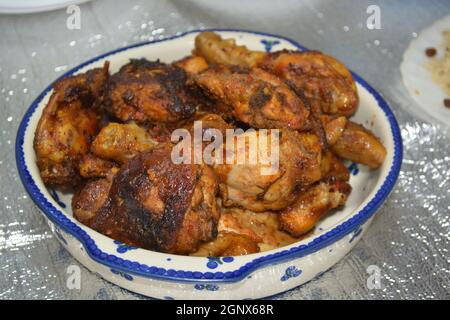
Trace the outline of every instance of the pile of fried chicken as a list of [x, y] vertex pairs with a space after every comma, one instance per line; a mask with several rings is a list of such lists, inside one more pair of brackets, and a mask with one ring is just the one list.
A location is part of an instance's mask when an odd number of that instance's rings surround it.
[[[366, 128], [349, 120], [358, 107], [357, 89], [351, 74], [343, 64], [331, 57], [316, 51], [299, 52], [285, 50], [271, 53], [252, 51], [212, 32], [205, 32], [197, 35], [192, 55], [170, 64], [142, 59], [131, 60], [116, 73], [110, 75], [108, 61], [104, 66], [57, 81], [49, 101], [42, 114], [35, 134], [34, 147], [41, 176], [46, 185], [73, 191], [72, 207], [75, 218], [96, 231], [127, 244], [161, 252], [205, 256], [227, 256], [248, 254], [271, 249], [292, 243], [311, 232], [319, 219], [334, 209], [344, 205], [350, 193], [349, 173], [343, 159], [364, 164], [375, 170], [384, 162], [386, 151], [379, 139]], [[174, 145], [169, 134], [176, 128], [192, 129], [195, 120], [202, 120], [203, 129], [213, 128], [223, 131], [234, 128], [272, 129], [280, 129], [279, 168], [276, 174], [262, 175], [258, 164], [175, 164], [171, 159], [171, 151]]]

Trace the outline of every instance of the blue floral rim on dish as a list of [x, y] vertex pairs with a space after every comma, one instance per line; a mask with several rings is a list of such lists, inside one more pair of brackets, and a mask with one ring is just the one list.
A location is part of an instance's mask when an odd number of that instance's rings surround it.
[[[373, 215], [392, 191], [398, 176], [402, 161], [403, 149], [400, 131], [394, 114], [379, 93], [360, 77], [352, 72], [355, 81], [369, 91], [376, 100], [378, 105], [383, 111], [389, 122], [394, 142], [394, 151], [393, 162], [389, 172], [382, 185], [369, 203], [356, 214], [331, 230], [308, 243], [259, 257], [233, 271], [223, 272], [204, 272], [185, 270], [166, 269], [156, 266], [150, 266], [118, 257], [112, 254], [105, 253], [98, 248], [94, 240], [81, 228], [50, 202], [46, 198], [38, 188], [25, 163], [25, 157], [23, 148], [26, 129], [31, 118], [42, 99], [52, 90], [52, 85], [48, 86], [34, 101], [25, 114], [20, 124], [17, 135], [15, 148], [18, 171], [24, 187], [34, 202], [49, 219], [63, 230], [74, 237], [83, 245], [91, 259], [114, 270], [144, 277], [170, 281], [199, 282], [235, 282], [243, 279], [256, 270], [264, 266], [281, 262], [291, 259], [302, 257], [317, 251], [340, 239], [355, 230]], [[248, 33], [272, 38], [284, 40], [301, 50], [308, 50], [295, 41], [281, 36], [259, 32], [234, 29], [207, 29], [203, 30], [194, 30], [163, 39], [141, 43], [114, 50], [91, 59], [66, 72], [59, 79], [72, 75], [82, 68], [107, 57], [124, 51], [154, 43], [168, 41], [183, 37], [189, 34], [207, 31]]]

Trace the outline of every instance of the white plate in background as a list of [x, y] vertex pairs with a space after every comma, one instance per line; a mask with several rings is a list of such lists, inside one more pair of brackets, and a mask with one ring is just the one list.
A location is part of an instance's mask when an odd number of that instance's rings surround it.
[[426, 63], [431, 59], [425, 54], [426, 48], [436, 48], [438, 52], [437, 58], [442, 57], [442, 50], [441, 45], [443, 42], [443, 37], [442, 32], [446, 29], [450, 29], [450, 14], [442, 19], [437, 21], [421, 32], [419, 36], [413, 40], [404, 54], [401, 66], [401, 70], [403, 82], [409, 93], [417, 103], [412, 106], [413, 112], [427, 120], [436, 121], [442, 124], [450, 125], [450, 109], [445, 107], [443, 102], [445, 98], [449, 98], [439, 84], [435, 83], [432, 79], [430, 72], [426, 69]]
[[79, 4], [91, 0], [0, 0], [0, 14], [20, 14], [40, 12], [49, 11], [58, 9], [66, 7], [73, 4]]

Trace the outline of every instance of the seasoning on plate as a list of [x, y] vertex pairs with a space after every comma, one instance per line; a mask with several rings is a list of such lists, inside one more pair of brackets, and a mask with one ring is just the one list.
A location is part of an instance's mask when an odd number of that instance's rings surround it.
[[444, 98], [444, 105], [446, 108], [450, 108], [450, 98], [446, 98], [445, 100]]
[[425, 51], [426, 55], [431, 58], [432, 57], [433, 57], [437, 54], [437, 50], [434, 48], [427, 48]]

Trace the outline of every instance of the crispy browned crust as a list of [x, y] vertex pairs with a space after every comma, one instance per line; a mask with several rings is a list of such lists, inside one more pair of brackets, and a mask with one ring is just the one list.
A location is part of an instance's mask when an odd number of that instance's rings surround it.
[[323, 113], [335, 115], [350, 116], [356, 111], [359, 100], [356, 89], [356, 85], [350, 72], [343, 64], [334, 58], [317, 51], [308, 51], [304, 52], [284, 50], [268, 54], [265, 58], [260, 67], [278, 76], [283, 79], [294, 89], [297, 94], [304, 96], [312, 107], [313, 112], [317, 114]]
[[236, 118], [244, 123], [256, 128], [280, 128], [303, 129], [307, 126], [307, 122], [309, 115], [309, 111], [303, 100], [301, 99], [285, 84], [279, 78], [260, 69], [251, 69], [241, 68], [234, 66], [229, 67], [220, 65], [211, 67], [204, 71], [191, 77], [191, 82], [200, 88], [205, 95], [229, 108], [231, 114]]
[[102, 96], [105, 83], [108, 77], [108, 64], [103, 68], [94, 69], [82, 74], [62, 79], [54, 83], [54, 92], [44, 110], [37, 127], [35, 134], [34, 147], [41, 176], [45, 184], [58, 186], [66, 188], [78, 185], [82, 180], [78, 171], [79, 161], [88, 151], [93, 138], [98, 130], [98, 116], [96, 112], [99, 100]]
[[113, 161], [106, 160], [98, 157], [92, 154], [93, 153], [88, 153], [80, 160], [79, 165], [79, 171], [81, 176], [86, 179], [95, 178], [103, 178], [109, 175], [114, 170], [118, 170], [119, 165]]
[[101, 209], [97, 210], [94, 218], [89, 222], [89, 226], [102, 233], [126, 243], [157, 251], [183, 254], [195, 251], [200, 243], [211, 239], [216, 236], [218, 216], [215, 199], [217, 187], [216, 178], [209, 167], [198, 165], [175, 165], [170, 158], [171, 146], [166, 145], [138, 155], [123, 166], [114, 178], [107, 199]]
[[145, 122], [158, 123], [156, 122], [173, 123], [190, 118], [195, 113], [196, 107], [195, 102], [191, 100], [186, 90], [185, 85], [187, 78], [186, 72], [181, 68], [171, 65], [167, 65], [158, 61], [152, 62], [145, 59], [132, 59], [128, 64], [122, 67], [118, 73], [112, 75], [107, 87], [107, 91], [105, 103], [106, 110], [122, 121], [128, 121], [133, 120], [141, 123]]
[[322, 217], [332, 209], [337, 208], [344, 205], [351, 190], [351, 186], [347, 182], [330, 179], [330, 180], [317, 183], [305, 192], [301, 194], [293, 204], [281, 212], [279, 216], [280, 225], [281, 229], [287, 232], [293, 236], [298, 237], [312, 230], [321, 217]]

